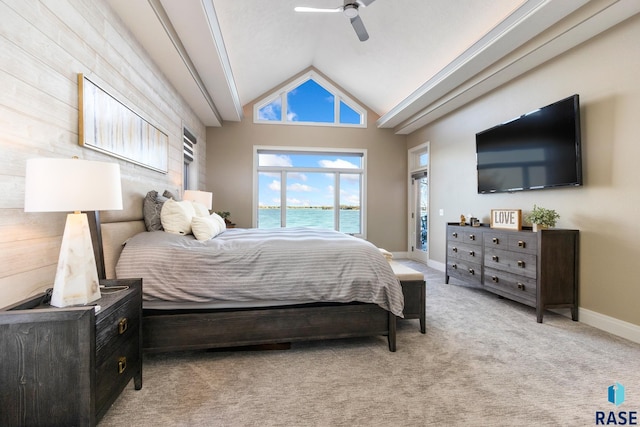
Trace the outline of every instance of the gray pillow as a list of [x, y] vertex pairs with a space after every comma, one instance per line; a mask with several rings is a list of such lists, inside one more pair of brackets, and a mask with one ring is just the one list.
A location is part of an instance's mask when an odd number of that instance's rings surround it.
[[162, 196], [168, 199], [170, 198], [174, 200], [175, 201], [180, 201], [180, 199], [174, 195], [171, 191], [167, 190], [165, 190]]
[[157, 191], [152, 190], [146, 194], [143, 204], [143, 210], [144, 220], [147, 231], [162, 231], [163, 229], [161, 221], [161, 212], [163, 204], [168, 200], [168, 198], [157, 194]]

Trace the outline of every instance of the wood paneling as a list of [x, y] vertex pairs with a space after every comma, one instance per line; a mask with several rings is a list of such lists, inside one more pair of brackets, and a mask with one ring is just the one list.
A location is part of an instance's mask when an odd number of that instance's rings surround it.
[[[101, 0], [0, 0], [0, 88], [0, 191], [3, 196], [0, 200], [0, 307], [30, 296], [36, 290], [52, 286], [63, 228], [65, 215], [58, 213], [23, 213], [25, 160], [37, 157], [71, 157], [120, 163], [123, 180], [148, 182], [149, 190], [182, 187], [182, 125], [188, 126], [201, 143], [197, 144], [199, 188], [205, 190], [206, 134], [204, 126], [164, 77], [106, 3]], [[77, 73], [83, 73], [99, 81], [104, 88], [166, 132], [169, 137], [169, 170], [166, 175], [78, 146], [78, 110]]]

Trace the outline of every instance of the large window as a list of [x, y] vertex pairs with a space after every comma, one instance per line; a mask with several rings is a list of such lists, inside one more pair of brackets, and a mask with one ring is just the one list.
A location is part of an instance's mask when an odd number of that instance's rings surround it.
[[366, 150], [328, 150], [255, 147], [256, 170], [256, 205], [255, 226], [259, 228], [300, 227], [326, 228], [364, 237], [365, 217], [363, 198], [365, 191]]
[[257, 102], [254, 107], [254, 122], [270, 124], [319, 125], [329, 126], [366, 127], [366, 110], [359, 105], [317, 73], [310, 71], [286, 86]]
[[196, 180], [191, 176], [195, 174], [194, 173], [192, 165], [195, 159], [195, 145], [197, 142], [196, 138], [185, 126], [183, 129], [183, 163], [184, 167], [183, 172], [183, 190], [191, 189], [192, 181]]

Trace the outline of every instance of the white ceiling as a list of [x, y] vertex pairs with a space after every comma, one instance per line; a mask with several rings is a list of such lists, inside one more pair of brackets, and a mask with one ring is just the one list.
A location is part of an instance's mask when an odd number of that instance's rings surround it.
[[[360, 42], [346, 17], [341, 14], [306, 14], [293, 12], [294, 6], [335, 7], [343, 3], [339, 0], [107, 0], [135, 37], [207, 126], [221, 126], [226, 121], [239, 121], [242, 117], [242, 107], [309, 67], [314, 67], [380, 116], [378, 127], [392, 127], [399, 133], [407, 133], [426, 123], [430, 105], [582, 6], [600, 3], [587, 17], [616, 15], [577, 38], [573, 37], [557, 49], [555, 55], [638, 11], [640, 2], [636, 0], [379, 0], [359, 11], [370, 37], [368, 41]], [[527, 61], [528, 70], [536, 65]]]

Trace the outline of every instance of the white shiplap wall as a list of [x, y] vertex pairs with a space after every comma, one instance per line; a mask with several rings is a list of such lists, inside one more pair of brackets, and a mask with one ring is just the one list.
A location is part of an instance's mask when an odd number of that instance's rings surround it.
[[[66, 213], [23, 213], [25, 160], [37, 157], [78, 157], [84, 159], [116, 162], [120, 164], [123, 180], [146, 182], [150, 189], [180, 188], [182, 184], [182, 126], [186, 125], [198, 137], [198, 188], [203, 189], [206, 181], [205, 160], [205, 127], [128, 32], [119, 19], [103, 0], [0, 0], [0, 195], [0, 308], [52, 286]], [[83, 73], [100, 83], [103, 88], [169, 135], [169, 173], [163, 174], [78, 146], [77, 73]]]

